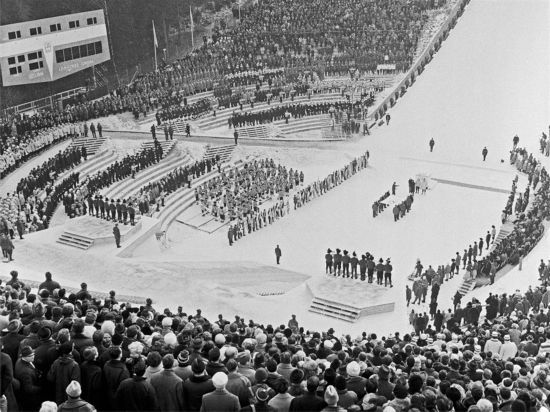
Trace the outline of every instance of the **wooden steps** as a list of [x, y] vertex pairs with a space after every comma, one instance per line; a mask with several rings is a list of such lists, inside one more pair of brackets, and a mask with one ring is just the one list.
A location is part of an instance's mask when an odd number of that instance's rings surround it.
[[272, 123], [266, 124], [261, 124], [253, 126], [248, 126], [236, 129], [240, 138], [270, 139], [276, 138], [281, 132], [280, 128], [276, 126]]
[[308, 310], [311, 312], [352, 323], [356, 322], [360, 316], [361, 310], [352, 306], [351, 306], [319, 297], [314, 297]]
[[204, 159], [212, 159], [219, 155], [221, 163], [225, 163], [229, 161], [232, 156], [233, 152], [235, 148], [235, 145], [230, 145], [212, 146], [208, 145], [204, 155]]
[[89, 249], [94, 243], [94, 239], [84, 236], [65, 231], [56, 242], [62, 244], [80, 249], [85, 250]]
[[476, 282], [476, 280], [474, 279], [466, 279], [468, 280], [464, 280], [458, 290], [460, 294], [464, 296], [472, 290], [474, 289]]
[[[159, 139], [157, 138], [158, 141], [163, 151], [163, 157], [164, 157], [170, 153], [171, 151], [175, 146], [177, 142], [176, 140], [167, 140], [169, 141]], [[140, 145], [140, 151], [145, 149], [149, 149], [154, 148], [154, 141], [150, 140], [145, 142]]]
[[73, 140], [70, 147], [85, 147], [87, 152], [88, 156], [93, 155], [99, 152], [101, 148], [107, 140], [107, 137], [103, 136], [104, 137], [99, 137], [95, 138], [91, 137], [80, 137]]

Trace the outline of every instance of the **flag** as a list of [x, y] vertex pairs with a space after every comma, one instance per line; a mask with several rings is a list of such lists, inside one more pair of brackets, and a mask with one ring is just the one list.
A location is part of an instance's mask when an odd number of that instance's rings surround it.
[[194, 25], [192, 13], [191, 8], [190, 6], [190, 21], [191, 29], [193, 32], [194, 28]]
[[154, 43], [155, 48], [158, 48], [158, 43], [156, 33], [154, 22], [154, 19], [152, 22], [153, 31], [153, 35]]

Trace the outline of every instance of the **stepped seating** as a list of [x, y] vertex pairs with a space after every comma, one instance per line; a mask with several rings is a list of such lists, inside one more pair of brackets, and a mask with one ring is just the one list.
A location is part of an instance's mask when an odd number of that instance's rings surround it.
[[[189, 122], [187, 120], [180, 118], [175, 118], [177, 119], [172, 119], [171, 122], [175, 134], [180, 134], [185, 135], [186, 133], [186, 126]], [[157, 134], [161, 133], [160, 134], [160, 136], [164, 136], [164, 123], [163, 125], [157, 126]]]
[[114, 196], [121, 199], [125, 199], [138, 193], [140, 189], [148, 184], [159, 180], [178, 167], [183, 166], [191, 162], [190, 157], [186, 154], [183, 158], [177, 154], [173, 153], [164, 158], [154, 166], [138, 172], [134, 179], [125, 179], [110, 186], [108, 189], [103, 192], [104, 195], [110, 198]]
[[358, 308], [322, 298], [314, 297], [308, 310], [311, 312], [341, 320], [352, 323], [358, 320], [358, 319], [362, 311]]
[[[284, 106], [291, 104], [304, 103], [316, 103], [335, 102], [343, 100], [343, 99], [340, 93], [327, 93], [323, 94], [313, 94], [310, 99], [305, 95], [296, 96], [293, 101], [289, 98], [285, 98], [281, 104], [278, 99], [273, 100], [269, 106], [267, 102], [255, 103], [253, 109], [247, 104], [243, 109], [243, 111], [255, 113], [266, 110], [273, 107]], [[204, 130], [208, 130], [228, 125], [228, 120], [232, 115], [234, 111], [239, 111], [239, 106], [225, 108], [216, 112], [216, 117], [210, 115], [197, 121], [197, 126]]]
[[[161, 140], [157, 138], [158, 141], [163, 151], [163, 156], [164, 156], [168, 155], [175, 146], [177, 142], [176, 140]], [[153, 140], [152, 140], [144, 142], [140, 146], [140, 151], [145, 149], [148, 148], [154, 148], [154, 144]]]
[[88, 155], [93, 155], [99, 152], [102, 146], [103, 146], [107, 139], [104, 135], [103, 137], [99, 137], [95, 138], [91, 137], [80, 137], [73, 140], [70, 147], [85, 147]]
[[468, 280], [464, 280], [459, 288], [459, 293], [463, 296], [470, 292], [475, 286], [476, 280], [474, 279], [466, 279]]
[[84, 236], [65, 231], [56, 242], [65, 245], [77, 248], [82, 250], [86, 250], [90, 248], [94, 243], [94, 239]]
[[240, 138], [269, 139], [277, 138], [275, 137], [282, 134], [280, 128], [271, 123], [267, 124], [261, 124], [253, 126], [249, 126], [241, 128], [236, 128], [236, 129]]
[[[195, 199], [194, 188], [204, 183], [218, 175], [217, 170], [213, 170], [192, 181], [192, 188], [189, 189], [185, 188], [177, 191], [169, 195], [165, 200], [166, 207], [159, 212], [154, 213], [152, 217], [157, 217], [161, 223], [161, 230], [166, 231], [172, 222], [182, 213], [187, 209], [195, 204]], [[241, 168], [244, 164], [241, 160], [232, 165], [226, 165], [221, 169], [224, 171], [236, 167]]]
[[205, 153], [203, 157], [205, 160], [214, 158], [219, 154], [221, 164], [228, 162], [232, 156], [233, 152], [235, 148], [235, 145], [230, 145], [212, 146], [208, 145]]
[[322, 114], [318, 115], [310, 116], [305, 116], [301, 118], [290, 118], [288, 124], [283, 120], [277, 121], [273, 123], [281, 129], [281, 135], [285, 135], [301, 133], [309, 131], [322, 129], [331, 127], [331, 122], [330, 115], [326, 114]]

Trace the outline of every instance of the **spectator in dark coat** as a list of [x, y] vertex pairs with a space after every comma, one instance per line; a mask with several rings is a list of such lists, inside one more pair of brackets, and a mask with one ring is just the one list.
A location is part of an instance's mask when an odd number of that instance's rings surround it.
[[206, 373], [204, 364], [200, 359], [195, 359], [192, 364], [193, 376], [183, 383], [183, 389], [185, 405], [185, 410], [191, 412], [193, 411], [198, 412], [201, 408], [203, 395], [211, 392], [215, 390], [215, 388], [210, 378]]
[[15, 395], [13, 387], [14, 373], [13, 365], [10, 356], [0, 351], [0, 397], [5, 396], [7, 404], [7, 411], [9, 412], [18, 410], [18, 406]]
[[83, 352], [83, 357], [84, 361], [81, 365], [81, 384], [82, 392], [81, 397], [92, 404], [99, 410], [103, 409], [104, 401], [104, 393], [105, 389], [102, 368], [97, 360], [98, 356], [97, 348], [92, 346], [84, 349]]
[[291, 401], [289, 409], [290, 412], [299, 411], [320, 411], [327, 406], [326, 402], [323, 399], [316, 395], [317, 389], [319, 385], [319, 378], [316, 376], [310, 376], [307, 381], [307, 392], [302, 395], [295, 398]]
[[202, 405], [200, 409], [201, 412], [215, 412], [219, 411], [236, 412], [240, 410], [240, 406], [238, 397], [232, 394], [225, 389], [228, 379], [226, 374], [222, 372], [218, 372], [213, 376], [212, 381], [215, 387], [215, 391], [204, 395], [202, 399]]
[[61, 289], [61, 287], [59, 283], [55, 281], [52, 280], [52, 275], [49, 271], [45, 273], [46, 280], [39, 285], [39, 292], [43, 289], [49, 290], [50, 294], [56, 289]]
[[24, 339], [24, 335], [18, 334], [22, 327], [22, 322], [18, 319], [14, 319], [9, 322], [7, 329], [8, 333], [2, 338], [3, 348], [3, 352], [9, 355], [12, 360], [13, 367], [18, 359], [18, 354], [20, 346], [20, 342]]
[[175, 360], [172, 354], [166, 354], [162, 360], [163, 370], [151, 376], [150, 383], [154, 388], [157, 395], [159, 406], [161, 411], [172, 411], [183, 410], [184, 405], [183, 396], [183, 389], [182, 385], [183, 381], [175, 374], [174, 369]]
[[394, 400], [393, 390], [395, 385], [389, 382], [389, 378], [390, 370], [385, 364], [379, 367], [378, 375], [379, 377], [377, 395], [382, 396], [389, 400]]
[[66, 392], [68, 399], [67, 401], [58, 406], [58, 412], [95, 412], [96, 408], [91, 404], [80, 398], [82, 392], [80, 384], [76, 381], [72, 381], [66, 388]]
[[21, 349], [21, 358], [16, 362], [14, 376], [19, 381], [20, 387], [17, 393], [17, 399], [20, 410], [38, 410], [41, 402], [41, 390], [39, 376], [37, 369], [33, 366], [34, 356], [34, 351], [29, 347], [27, 346]]
[[66, 393], [65, 391], [70, 382], [74, 380], [80, 381], [80, 368], [78, 364], [72, 356], [73, 346], [72, 342], [65, 342], [60, 345], [59, 350], [61, 356], [54, 361], [47, 375], [47, 380], [51, 383], [55, 384], [55, 400], [57, 404], [63, 403], [66, 399]]
[[159, 410], [157, 398], [154, 387], [144, 378], [146, 367], [144, 360], [139, 360], [134, 366], [134, 377], [126, 379], [120, 383], [115, 395], [117, 410], [122, 412], [127, 411], [155, 411]]
[[75, 319], [72, 326], [71, 330], [73, 336], [72, 341], [76, 350], [81, 354], [86, 347], [93, 346], [93, 340], [89, 338], [83, 334], [85, 325], [85, 322], [81, 319]]
[[105, 408], [107, 410], [118, 410], [115, 397], [119, 386], [125, 379], [131, 378], [126, 366], [122, 361], [122, 350], [118, 347], [113, 347], [109, 349], [110, 360], [104, 364], [103, 373], [106, 391], [105, 392], [107, 404]]

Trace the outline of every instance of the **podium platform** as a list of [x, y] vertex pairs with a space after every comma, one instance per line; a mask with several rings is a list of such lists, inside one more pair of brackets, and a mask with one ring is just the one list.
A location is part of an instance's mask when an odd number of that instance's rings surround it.
[[382, 313], [393, 312], [395, 307], [395, 302], [390, 288], [359, 280], [339, 277], [335, 277], [327, 275], [312, 278], [306, 282], [307, 287], [313, 296], [309, 311], [325, 316], [353, 323], [362, 317]]

